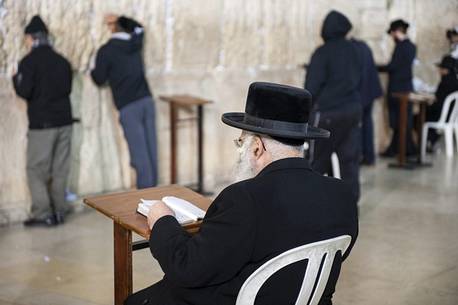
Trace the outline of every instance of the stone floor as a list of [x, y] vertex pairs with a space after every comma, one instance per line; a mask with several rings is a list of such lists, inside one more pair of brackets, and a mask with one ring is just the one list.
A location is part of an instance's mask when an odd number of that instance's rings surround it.
[[[364, 169], [362, 173], [363, 195], [360, 205], [360, 235], [352, 254], [344, 265], [335, 296], [335, 304], [348, 305], [431, 304], [454, 305], [458, 303], [458, 160], [441, 160], [438, 156], [433, 168], [427, 168], [410, 171], [387, 169], [385, 160], [380, 162], [375, 168]], [[25, 229], [20, 225], [0, 229], [0, 305], [18, 304], [25, 305], [80, 305], [113, 304], [112, 249], [112, 224], [107, 218], [87, 208], [82, 212], [72, 216], [65, 225], [51, 229], [42, 228]], [[159, 279], [162, 273], [147, 249], [134, 253], [134, 290], [140, 289]]]

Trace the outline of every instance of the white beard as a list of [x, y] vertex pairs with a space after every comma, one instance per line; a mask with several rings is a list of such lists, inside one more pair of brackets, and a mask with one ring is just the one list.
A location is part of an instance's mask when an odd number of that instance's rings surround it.
[[249, 149], [252, 143], [252, 139], [247, 139], [241, 148], [238, 149], [239, 153], [239, 157], [234, 169], [235, 182], [236, 182], [252, 178], [256, 175], [256, 171], [253, 164], [252, 159], [249, 153]]

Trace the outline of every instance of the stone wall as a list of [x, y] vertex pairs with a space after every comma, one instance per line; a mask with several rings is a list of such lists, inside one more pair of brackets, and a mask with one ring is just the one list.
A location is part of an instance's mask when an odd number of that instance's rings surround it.
[[[110, 36], [102, 22], [103, 15], [109, 11], [133, 16], [146, 26], [146, 43], [144, 55], [148, 79], [156, 98], [160, 172], [160, 182], [164, 184], [169, 181], [169, 135], [168, 108], [156, 97], [160, 94], [192, 93], [215, 102], [205, 110], [205, 170], [207, 187], [229, 180], [235, 153], [231, 139], [237, 137], [238, 132], [219, 123], [222, 112], [242, 110], [248, 84], [256, 80], [272, 81], [299, 86], [303, 84], [304, 72], [299, 65], [309, 60], [311, 53], [321, 42], [319, 31], [323, 17], [332, 8], [346, 13], [354, 25], [353, 35], [368, 41], [378, 62], [387, 62], [393, 45], [385, 32], [390, 20], [401, 16], [411, 22], [411, 37], [419, 46], [416, 74], [433, 85], [437, 80], [434, 64], [447, 49], [444, 30], [458, 22], [458, 2], [454, 0], [433, 1], [427, 0], [339, 0], [322, 1], [302, 0], [110, 0], [103, 1], [89, 0], [0, 0], [0, 224], [25, 219], [30, 203], [25, 173], [25, 158], [27, 123], [24, 103], [14, 95], [10, 80], [11, 73], [25, 51], [22, 44], [23, 28], [32, 15], [39, 13], [48, 24], [54, 38], [56, 49], [70, 59], [75, 71], [74, 86], [72, 97], [74, 116], [82, 120], [74, 129], [72, 163], [69, 189], [81, 195], [120, 190], [130, 188], [134, 179], [130, 169], [127, 149], [108, 90], [98, 90], [88, 77], [88, 66], [97, 49]], [[185, 122], [179, 126], [179, 182], [184, 183], [196, 180], [195, 123]], [[382, 103], [377, 103], [374, 114], [377, 122], [377, 142], [380, 149], [386, 142], [386, 127], [384, 123]], [[182, 112], [184, 117], [193, 115]]]

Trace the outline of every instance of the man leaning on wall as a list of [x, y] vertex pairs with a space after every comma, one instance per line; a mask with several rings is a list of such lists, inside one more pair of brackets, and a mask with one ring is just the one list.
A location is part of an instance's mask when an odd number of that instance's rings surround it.
[[91, 72], [92, 79], [99, 86], [108, 82], [111, 89], [115, 105], [119, 111], [119, 117], [129, 149], [131, 165], [136, 171], [138, 189], [155, 186], [157, 182], [157, 150], [154, 101], [145, 77], [144, 66], [142, 57], [143, 35], [144, 37], [143, 26], [131, 18], [110, 14], [105, 16], [105, 22], [112, 33], [110, 40], [98, 50], [94, 67]]
[[53, 49], [48, 37], [49, 33], [45, 24], [39, 16], [34, 16], [25, 29], [25, 43], [29, 52], [19, 63], [17, 72], [13, 77], [13, 82], [16, 94], [26, 100], [29, 123], [27, 153], [27, 177], [32, 199], [31, 217], [23, 224], [27, 226], [35, 226], [39, 225], [52, 226], [63, 223], [65, 214], [69, 211], [65, 203], [65, 192], [69, 170], [69, 161], [72, 130], [72, 114], [69, 96], [71, 92], [72, 80], [72, 71], [70, 63]]

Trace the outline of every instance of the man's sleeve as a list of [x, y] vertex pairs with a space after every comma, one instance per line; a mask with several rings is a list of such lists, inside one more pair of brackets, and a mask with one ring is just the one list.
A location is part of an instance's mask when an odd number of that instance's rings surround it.
[[68, 60], [64, 60], [66, 61], [67, 69], [68, 69], [67, 76], [68, 80], [68, 84], [66, 92], [69, 96], [71, 94], [72, 88], [73, 72], [71, 64]]
[[203, 221], [199, 233], [193, 236], [184, 231], [174, 217], [166, 216], [159, 219], [153, 227], [149, 243], [152, 254], [158, 261], [167, 279], [171, 281], [176, 285], [184, 287], [199, 287], [218, 284], [232, 279], [250, 259], [252, 252], [256, 230], [254, 205], [250, 196], [242, 187], [231, 186], [220, 194], [212, 204], [211, 210]]
[[407, 50], [401, 46], [397, 46], [394, 50], [392, 57], [390, 61], [387, 65], [382, 67], [381, 72], [390, 72], [388, 73], [401, 69], [403, 69], [406, 64], [406, 59], [407, 61], [406, 55], [407, 55], [405, 51]]
[[34, 87], [34, 70], [32, 64], [26, 60], [22, 60], [19, 65], [17, 73], [13, 76], [13, 80], [14, 88], [18, 96], [23, 98], [28, 101], [32, 96], [33, 91]]
[[304, 87], [312, 94], [313, 100], [317, 100], [320, 94], [321, 90], [325, 83], [327, 70], [325, 61], [318, 48], [314, 53], [311, 58], [310, 64], [308, 68], [307, 68], [305, 84]]
[[106, 54], [104, 47], [102, 47], [97, 53], [95, 62], [95, 66], [91, 71], [91, 76], [96, 85], [100, 86], [106, 83], [108, 79], [108, 75], [110, 67], [109, 61]]
[[132, 48], [136, 51], [136, 50], [140, 50], [143, 46], [144, 30], [143, 26], [140, 23], [133, 19], [129, 18], [125, 16], [120, 16], [118, 20], [118, 22], [122, 28], [124, 28], [127, 32], [131, 34], [131, 40], [130, 38]]

